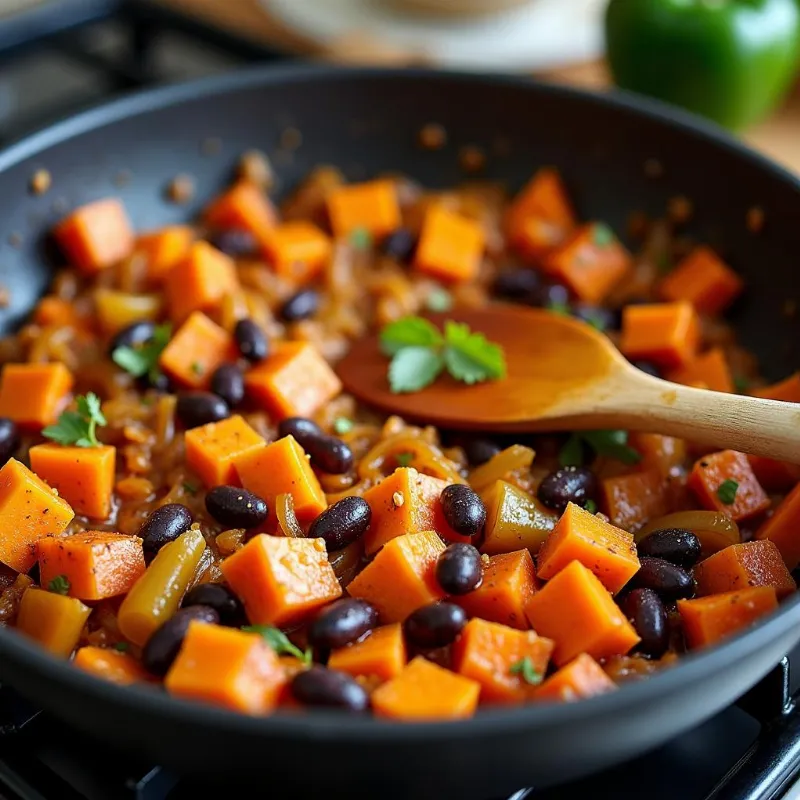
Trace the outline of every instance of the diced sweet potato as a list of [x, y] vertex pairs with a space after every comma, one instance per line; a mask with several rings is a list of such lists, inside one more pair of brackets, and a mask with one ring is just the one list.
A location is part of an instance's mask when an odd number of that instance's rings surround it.
[[89, 601], [98, 600], [126, 594], [145, 571], [145, 565], [141, 539], [136, 536], [98, 531], [87, 531], [64, 537], [46, 537], [38, 541], [38, 556], [42, 586], [48, 587], [51, 581], [59, 577], [65, 578], [70, 596]]
[[560, 667], [585, 651], [596, 659], [626, 653], [639, 642], [640, 638], [598, 578], [579, 561], [573, 561], [530, 598], [526, 606], [526, 614], [534, 631], [556, 642], [552, 660]]
[[[770, 507], [769, 498], [757, 480], [746, 456], [736, 451], [726, 450], [704, 456], [696, 462], [689, 477], [688, 484], [704, 508], [725, 513], [737, 522], [756, 516]], [[732, 498], [734, 502], [727, 502]]]
[[0, 380], [0, 415], [11, 419], [23, 428], [35, 430], [54, 423], [69, 401], [69, 397], [74, 381], [72, 374], [62, 363], [8, 363], [3, 368]]
[[95, 519], [106, 519], [111, 513], [115, 474], [116, 447], [104, 445], [90, 448], [61, 446], [56, 444], [42, 444], [31, 447], [29, 454], [32, 470], [58, 492], [72, 507], [76, 513]]
[[190, 624], [181, 649], [165, 679], [165, 687], [170, 694], [187, 699], [198, 700], [232, 710], [250, 714], [265, 714], [275, 706], [285, 681], [284, 671], [275, 652], [257, 635], [219, 626], [194, 621]]
[[487, 513], [484, 540], [481, 548], [482, 552], [492, 555], [511, 552], [524, 548], [528, 549], [532, 555], [536, 555], [544, 541], [555, 526], [558, 516], [542, 504], [538, 499], [506, 481], [497, 480], [491, 488], [481, 494]]
[[372, 708], [377, 716], [401, 720], [428, 720], [461, 719], [471, 717], [476, 710], [481, 688], [478, 682], [456, 674], [418, 656], [409, 663], [399, 675], [376, 689], [371, 696]]
[[697, 356], [681, 368], [670, 372], [667, 377], [671, 381], [686, 385], [697, 385], [701, 383], [711, 390], [722, 392], [734, 392], [734, 383], [723, 349], [716, 347], [701, 355]]
[[346, 588], [350, 596], [366, 600], [376, 606], [384, 623], [401, 622], [414, 610], [444, 597], [444, 593], [435, 578], [435, 568], [439, 556], [445, 547], [438, 535], [432, 530], [416, 533], [408, 533], [390, 540]]
[[332, 244], [328, 236], [315, 225], [304, 220], [293, 220], [276, 226], [270, 234], [267, 250], [271, 265], [277, 274], [294, 285], [304, 284], [313, 279], [323, 269], [330, 259], [332, 251]]
[[797, 485], [780, 503], [771, 517], [766, 520], [757, 531], [756, 538], [760, 540], [768, 540], [773, 542], [777, 547], [787, 568], [794, 571], [800, 563], [800, 485]]
[[800, 372], [797, 372], [780, 382], [772, 385], [755, 389], [751, 392], [755, 396], [770, 399], [788, 402], [800, 402]]
[[298, 539], [260, 534], [250, 540], [245, 546], [223, 561], [221, 567], [224, 576], [232, 589], [241, 599], [251, 623], [284, 626], [298, 623], [316, 610], [340, 596], [342, 591], [328, 558], [324, 539]]
[[555, 673], [532, 692], [532, 698], [539, 701], [573, 702], [615, 690], [616, 685], [597, 662], [586, 653], [582, 653]]
[[91, 609], [77, 599], [30, 587], [25, 592], [20, 603], [16, 624], [17, 629], [37, 642], [52, 654], [65, 658], [69, 657], [77, 645]]
[[331, 652], [328, 662], [330, 668], [346, 672], [356, 677], [373, 678], [383, 681], [389, 680], [399, 675], [406, 663], [407, 657], [405, 642], [400, 622], [377, 628], [364, 638], [354, 643]]
[[136, 251], [144, 256], [146, 261], [147, 278], [151, 284], [160, 284], [173, 267], [186, 257], [195, 237], [195, 233], [191, 227], [184, 225], [172, 225], [157, 230], [144, 233], [139, 236], [136, 242]]
[[660, 283], [658, 289], [663, 299], [671, 301], [688, 301], [701, 313], [711, 315], [719, 314], [739, 295], [743, 288], [743, 283], [740, 277], [734, 272], [708, 247], [702, 246], [696, 248], [677, 265]]
[[423, 223], [414, 259], [414, 267], [419, 273], [444, 281], [460, 282], [474, 280], [478, 273], [484, 248], [484, 233], [479, 223], [450, 211], [442, 206], [434, 205], [427, 210]]
[[27, 572], [36, 562], [36, 543], [44, 537], [60, 535], [74, 518], [73, 509], [38, 477], [20, 462], [12, 458], [0, 470], [0, 561], [19, 572]]
[[288, 493], [292, 496], [295, 514], [300, 522], [307, 522], [314, 519], [327, 508], [327, 502], [320, 484], [310, 465], [304, 450], [290, 434], [264, 447], [249, 449], [234, 458], [235, 467], [243, 487], [263, 498], [272, 506], [277, 495]]
[[624, 308], [620, 349], [629, 360], [646, 360], [666, 369], [677, 369], [694, 360], [700, 341], [700, 325], [698, 315], [690, 303], [678, 303], [633, 305]]
[[207, 207], [204, 213], [205, 222], [212, 228], [242, 230], [249, 232], [263, 249], [267, 247], [273, 230], [276, 224], [276, 212], [271, 202], [260, 187], [251, 182], [242, 180], [238, 182], [217, 198]]
[[793, 593], [798, 587], [789, 572], [776, 545], [769, 538], [729, 546], [701, 562], [694, 570], [698, 596], [719, 594], [755, 586], [773, 586], [779, 599]]
[[789, 492], [800, 480], [800, 465], [792, 464], [760, 456], [748, 455], [748, 460], [755, 476], [759, 483], [767, 492], [782, 493]]
[[116, 290], [101, 286], [94, 291], [94, 299], [97, 318], [104, 333], [111, 335], [139, 321], [147, 321], [156, 322], [162, 314], [163, 298], [160, 294], [135, 294]]
[[614, 525], [627, 531], [635, 531], [642, 527], [647, 521], [665, 515], [668, 510], [668, 495], [664, 477], [658, 467], [642, 471], [606, 478], [601, 481], [602, 502], [601, 507]]
[[654, 434], [631, 432], [627, 443], [642, 456], [641, 467], [646, 470], [652, 468], [656, 469], [665, 478], [673, 474], [676, 468], [681, 466], [685, 462], [687, 450], [685, 441], [681, 439]]
[[220, 422], [212, 423], [186, 431], [185, 436], [186, 463], [203, 481], [208, 488], [220, 485], [238, 485], [239, 479], [235, 464], [236, 460], [265, 447], [265, 440], [239, 415], [234, 415]]
[[377, 180], [353, 185], [342, 185], [331, 189], [327, 195], [327, 207], [334, 235], [338, 237], [346, 237], [358, 229], [364, 229], [375, 237], [381, 237], [400, 227], [401, 217], [395, 182], [387, 180]]
[[548, 581], [574, 561], [579, 561], [596, 575], [609, 592], [616, 593], [630, 580], [640, 567], [633, 536], [573, 503], [569, 503], [553, 531], [545, 541], [539, 553], [537, 576]]
[[534, 562], [528, 549], [507, 553], [493, 555], [483, 567], [483, 581], [477, 589], [467, 594], [452, 598], [472, 617], [476, 617], [520, 630], [526, 630], [530, 627], [525, 612], [526, 605], [537, 589]]
[[689, 600], [678, 600], [677, 605], [686, 641], [690, 648], [697, 648], [711, 645], [749, 626], [759, 618], [775, 610], [778, 606], [775, 588], [771, 586], [760, 586]]
[[271, 354], [267, 359], [248, 371], [245, 377], [245, 387], [250, 398], [265, 409], [272, 417], [279, 421], [291, 416], [311, 416], [323, 406], [341, 392], [341, 382], [314, 345], [308, 342], [282, 342], [275, 345]]
[[70, 262], [86, 275], [92, 275], [120, 261], [130, 255], [133, 250], [135, 239], [134, 234], [122, 201], [117, 198], [105, 198], [79, 207], [59, 223], [54, 230], [54, 235], [60, 247]]
[[128, 685], [147, 681], [151, 678], [136, 659], [125, 653], [109, 649], [92, 646], [80, 647], [71, 663], [76, 667], [85, 671], [97, 677], [119, 685]]
[[[545, 675], [554, 643], [548, 639], [539, 636], [532, 631], [523, 631], [480, 619], [472, 619], [467, 623], [453, 648], [453, 669], [465, 677], [473, 679], [481, 685], [481, 702], [513, 704], [524, 702], [530, 693], [532, 686], [526, 679], [523, 665], [541, 680]], [[528, 672], [529, 679], [534, 677]]]

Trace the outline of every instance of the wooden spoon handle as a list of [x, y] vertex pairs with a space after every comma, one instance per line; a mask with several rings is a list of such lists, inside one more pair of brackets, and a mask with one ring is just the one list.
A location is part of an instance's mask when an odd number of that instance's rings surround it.
[[698, 389], [671, 383], [639, 373], [634, 381], [626, 374], [625, 387], [613, 400], [614, 408], [619, 414], [621, 424], [612, 426], [660, 433], [714, 446], [800, 464], [800, 404], [776, 401]]

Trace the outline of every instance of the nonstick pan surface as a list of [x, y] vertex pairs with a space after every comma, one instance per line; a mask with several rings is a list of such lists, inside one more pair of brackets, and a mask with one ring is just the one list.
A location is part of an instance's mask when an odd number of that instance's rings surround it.
[[[326, 67], [267, 67], [134, 96], [53, 126], [0, 154], [0, 283], [10, 291], [10, 305], [0, 310], [0, 329], [10, 330], [24, 318], [48, 282], [54, 264], [45, 233], [71, 207], [107, 195], [120, 195], [139, 230], [188, 219], [229, 179], [239, 154], [255, 146], [271, 154], [282, 188], [289, 189], [319, 163], [335, 164], [356, 180], [389, 170], [406, 173], [429, 186], [448, 186], [464, 180], [457, 155], [463, 145], [480, 145], [488, 155], [486, 175], [518, 188], [539, 165], [558, 165], [582, 218], [604, 220], [621, 231], [633, 209], [661, 215], [673, 196], [689, 197], [694, 208], [689, 231], [717, 248], [745, 278], [749, 289], [733, 315], [743, 342], [757, 353], [767, 374], [776, 379], [797, 368], [798, 318], [785, 312], [800, 293], [796, 261], [800, 248], [800, 183], [786, 172], [709, 127], [662, 106], [616, 95], [591, 95], [520, 79], [420, 71], [331, 70]], [[44, 654], [11, 631], [0, 630], [0, 678], [67, 722], [103, 740], [188, 772], [281, 795], [397, 797], [453, 796], [483, 798], [531, 785], [545, 786], [598, 770], [660, 744], [717, 712], [759, 680], [800, 638], [800, 598], [795, 596], [763, 623], [710, 652], [686, 657], [680, 665], [615, 693], [575, 704], [486, 711], [462, 723], [398, 724], [315, 712], [255, 719], [172, 699], [158, 689], [123, 689], [98, 681]], [[168, 202], [164, 189], [179, 172], [193, 176], [195, 198], [184, 206]], [[418, 131], [431, 121], [445, 126], [448, 146], [433, 152], [419, 148]], [[50, 171], [54, 185], [44, 196], [28, 192], [30, 178], [39, 167]], [[765, 224], [760, 234], [748, 231], [744, 220], [752, 207], [763, 209]], [[285, 148], [287, 127], [301, 132], [300, 147]]]

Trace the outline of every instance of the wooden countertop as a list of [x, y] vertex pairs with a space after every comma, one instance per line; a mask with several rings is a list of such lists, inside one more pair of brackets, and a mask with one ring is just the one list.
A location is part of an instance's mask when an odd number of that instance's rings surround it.
[[[264, 11], [257, 0], [158, 0], [166, 5], [187, 12], [244, 36], [315, 57], [326, 57], [340, 62], [369, 61], [384, 63], [404, 63], [408, 55], [356, 36], [326, 52], [281, 25]], [[758, 150], [800, 174], [800, 82], [783, 107], [764, 123], [744, 133], [743, 138]], [[607, 73], [602, 62], [574, 66], [536, 75], [540, 78], [601, 91], [609, 85]]]

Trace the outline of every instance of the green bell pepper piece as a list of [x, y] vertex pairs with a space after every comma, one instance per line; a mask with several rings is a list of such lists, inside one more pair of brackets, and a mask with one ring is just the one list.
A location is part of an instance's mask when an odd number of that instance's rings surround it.
[[740, 129], [762, 119], [780, 102], [792, 83], [800, 55], [800, 0], [611, 0], [606, 10], [605, 27], [608, 60], [615, 83], [622, 88], [659, 98], [706, 116], [729, 128]]

